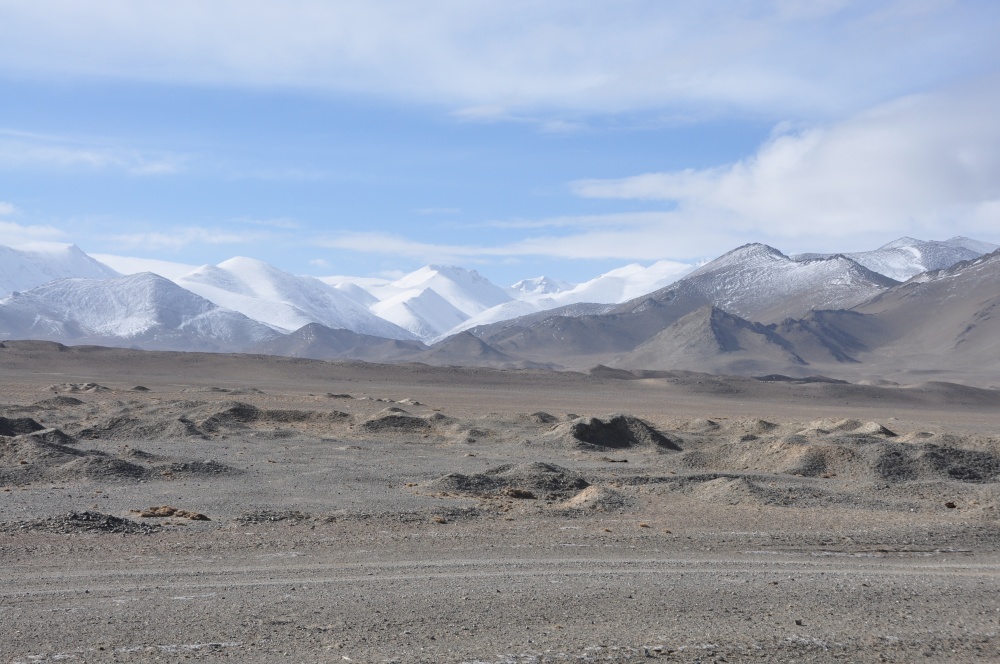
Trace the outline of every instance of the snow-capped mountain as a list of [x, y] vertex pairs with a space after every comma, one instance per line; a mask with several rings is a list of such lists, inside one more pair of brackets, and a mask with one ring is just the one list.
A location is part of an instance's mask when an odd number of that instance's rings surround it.
[[63, 279], [0, 299], [0, 338], [43, 339], [71, 343], [97, 343], [116, 346], [133, 346], [150, 349], [173, 349], [219, 351], [236, 351], [278, 336], [274, 330], [239, 313], [223, 309], [164, 278], [149, 272], [109, 279]]
[[203, 266], [176, 280], [178, 285], [222, 307], [236, 311], [281, 331], [290, 332], [312, 323], [319, 323], [327, 327], [348, 329], [363, 334], [400, 339], [412, 338], [411, 334], [375, 314], [340, 291], [314, 278], [295, 276], [256, 259], [236, 257], [214, 266]]
[[428, 340], [448, 332], [471, 317], [499, 304], [512, 301], [516, 294], [513, 290], [497, 286], [474, 270], [453, 266], [428, 265], [392, 282], [332, 277], [322, 278], [323, 282], [350, 295], [357, 302], [365, 301], [358, 289], [362, 289], [378, 301], [368, 305], [373, 313], [403, 328], [421, 339]]
[[375, 294], [382, 300], [405, 293], [418, 293], [428, 289], [433, 290], [450, 304], [467, 316], [475, 315], [488, 308], [513, 299], [511, 292], [494, 284], [474, 270], [453, 266], [428, 265], [405, 276], [383, 287], [373, 289]]
[[920, 353], [943, 356], [975, 358], [973, 363], [991, 364], [1000, 356], [1000, 285], [1000, 250], [990, 254], [934, 271], [921, 274], [857, 307], [858, 312], [869, 315], [880, 322], [881, 333], [893, 339], [895, 348], [907, 350], [900, 355]]
[[956, 247], [961, 247], [978, 253], [981, 255], [986, 255], [1000, 249], [999, 245], [962, 236], [956, 236], [942, 242], [945, 244]]
[[572, 289], [575, 285], [570, 283], [544, 276], [533, 278], [523, 279], [513, 284], [510, 289], [518, 292], [530, 295], [550, 295], [566, 291]]
[[[0, 285], [22, 292], [53, 276], [87, 274], [98, 278], [74, 289], [64, 284], [3, 301], [0, 335], [144, 346], [234, 350], [250, 347], [264, 339], [312, 325], [381, 338], [437, 342], [470, 329], [499, 352], [530, 362], [548, 363], [559, 357], [581, 360], [612, 352], [621, 356], [700, 307], [713, 306], [751, 322], [771, 323], [800, 318], [817, 309], [847, 309], [871, 300], [899, 283], [842, 254], [789, 257], [767, 245], [751, 244], [738, 248], [684, 276], [692, 267], [664, 260], [649, 266], [628, 265], [573, 286], [548, 277], [521, 280], [510, 289], [497, 286], [475, 271], [453, 266], [429, 265], [393, 281], [367, 277], [302, 278], [255, 259], [239, 258], [190, 270], [185, 263], [103, 256], [122, 272], [150, 266], [180, 287], [167, 297], [161, 280], [150, 285], [151, 274], [135, 275], [139, 282], [122, 282], [113, 270], [72, 246], [44, 244], [14, 249], [0, 246]], [[951, 264], [956, 257], [975, 256], [995, 245], [958, 236], [938, 243], [903, 238], [873, 251], [854, 255], [886, 272], [905, 274], [928, 265]], [[212, 305], [212, 311], [198, 309], [179, 293]], [[943, 278], [933, 271], [922, 273], [912, 281]], [[248, 320], [256, 323], [256, 331], [236, 330]], [[793, 343], [798, 347], [812, 342], [812, 332]], [[170, 318], [171, 302], [179, 307], [178, 319]], [[105, 302], [98, 294], [102, 283], [108, 289]]]
[[467, 314], [457, 308], [431, 288], [423, 288], [401, 292], [371, 306], [371, 312], [408, 331], [420, 339], [430, 339], [440, 335], [442, 331], [451, 330], [468, 318]]
[[787, 317], [799, 317], [814, 309], [840, 309], [849, 308], [868, 300], [898, 282], [873, 271], [842, 255], [819, 258], [794, 260], [773, 247], [754, 242], [735, 249], [691, 273], [683, 281], [703, 293], [710, 303], [732, 314], [757, 322], [775, 322]]
[[[919, 273], [948, 267], [960, 261], [970, 260], [995, 250], [1000, 246], [963, 237], [956, 237], [943, 241], [927, 241], [904, 237], [871, 251], [842, 254], [873, 271], [899, 281], [905, 281]], [[792, 257], [798, 260], [810, 260], [818, 258], [830, 258], [832, 254], [804, 254]]]
[[582, 283], [567, 291], [557, 294], [554, 298], [560, 305], [584, 302], [606, 304], [621, 303], [660, 289], [676, 281], [691, 269], [690, 265], [663, 260], [646, 267], [639, 264], [631, 264], [608, 272], [588, 281]]
[[116, 271], [89, 256], [74, 245], [43, 242], [38, 242], [16, 247], [0, 246], [0, 297], [16, 291], [27, 290], [58, 279], [73, 278], [106, 279], [121, 276]]
[[749, 244], [728, 253], [664, 288], [617, 305], [572, 305], [518, 319], [504, 321], [476, 328], [475, 333], [500, 351], [532, 360], [563, 361], [578, 366], [606, 360], [609, 353], [626, 353], [687, 315], [709, 304], [752, 322], [766, 323], [801, 317], [813, 309], [846, 308], [863, 302], [899, 283], [839, 255], [830, 258], [795, 261], [774, 248], [761, 244]]
[[669, 261], [660, 261], [648, 267], [634, 264], [615, 269], [567, 289], [545, 294], [531, 291], [520, 285], [530, 286], [534, 280], [524, 280], [513, 285], [518, 291], [516, 300], [503, 303], [479, 313], [441, 335], [438, 339], [474, 328], [578, 303], [617, 304], [657, 290], [674, 282], [684, 274], [692, 269], [690, 265]]

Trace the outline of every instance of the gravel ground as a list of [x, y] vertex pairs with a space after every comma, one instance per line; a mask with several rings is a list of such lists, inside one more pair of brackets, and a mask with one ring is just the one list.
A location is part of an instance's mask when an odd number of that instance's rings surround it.
[[999, 423], [995, 394], [964, 388], [776, 385], [686, 374], [646, 380], [619, 380], [564, 374], [269, 361], [238, 357], [42, 349], [0, 352], [0, 416], [12, 422], [0, 448], [0, 662], [216, 660], [259, 662], [482, 662], [997, 661], [1000, 657]]

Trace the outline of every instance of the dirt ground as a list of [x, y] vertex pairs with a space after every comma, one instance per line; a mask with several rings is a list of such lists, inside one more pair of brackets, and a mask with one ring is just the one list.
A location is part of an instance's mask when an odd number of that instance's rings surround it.
[[906, 387], [758, 381], [678, 372], [637, 376], [609, 370], [573, 373], [331, 363], [254, 356], [156, 353], [7, 341], [0, 350], [0, 662], [229, 660], [255, 662], [484, 662], [997, 661], [1000, 657], [1000, 392], [934, 382]]

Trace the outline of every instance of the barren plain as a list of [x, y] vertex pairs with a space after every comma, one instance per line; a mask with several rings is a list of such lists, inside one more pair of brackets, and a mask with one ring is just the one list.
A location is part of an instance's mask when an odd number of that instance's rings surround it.
[[636, 373], [601, 369], [586, 373], [325, 362], [261, 356], [131, 351], [36, 342], [4, 342], [0, 348], [0, 660], [7, 662], [227, 660], [257, 662], [453, 662], [990, 661], [1000, 658], [1000, 392], [945, 383], [884, 387], [817, 381], [768, 381], [682, 372]]

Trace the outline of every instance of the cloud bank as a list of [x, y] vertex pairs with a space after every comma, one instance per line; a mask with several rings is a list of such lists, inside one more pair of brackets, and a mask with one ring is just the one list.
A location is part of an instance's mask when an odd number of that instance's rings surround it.
[[1000, 225], [1000, 123], [995, 110], [1000, 107], [1000, 81], [991, 79], [975, 86], [933, 94], [909, 96], [874, 108], [843, 122], [805, 128], [782, 127], [754, 154], [737, 162], [707, 169], [649, 173], [610, 180], [585, 180], [572, 184], [573, 191], [583, 197], [671, 202], [677, 208], [670, 214], [672, 227], [696, 226], [702, 231], [725, 230], [746, 235], [794, 239], [811, 243], [828, 238], [862, 237], [913, 233], [936, 237], [962, 232], [995, 234]]
[[695, 3], [630, 0], [602, 2], [507, 0], [444, 0], [357, 2], [350, 0], [144, 0], [37, 0], [0, 4], [0, 70], [13, 75], [63, 77], [93, 76], [187, 84], [304, 88], [339, 93], [361, 93], [448, 105], [471, 118], [483, 111], [499, 118], [512, 109], [544, 108], [590, 112], [610, 112], [684, 106], [819, 115], [860, 108], [957, 75], [974, 75], [983, 64], [996, 62], [1000, 5], [946, 0], [819, 0], [807, 3], [784, 0], [705, 0]]

